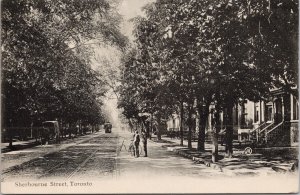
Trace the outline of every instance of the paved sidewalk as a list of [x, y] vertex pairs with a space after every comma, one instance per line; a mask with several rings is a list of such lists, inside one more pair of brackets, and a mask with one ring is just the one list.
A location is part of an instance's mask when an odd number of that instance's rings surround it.
[[[143, 153], [139, 158], [132, 157], [127, 150], [132, 138], [133, 134], [127, 131], [119, 131], [119, 151], [117, 163], [118, 179], [123, 179], [127, 180], [129, 178], [133, 183], [141, 181], [156, 180], [154, 181], [162, 180], [162, 181], [166, 180], [181, 179], [185, 178], [192, 179], [199, 179], [209, 178], [211, 179], [218, 175], [220, 177], [225, 176], [225, 174], [217, 170], [207, 168], [205, 165], [195, 163], [189, 159], [183, 158], [179, 155], [171, 151], [166, 150], [166, 148], [161, 147], [161, 145], [151, 141], [149, 141], [147, 146], [148, 150], [148, 157], [144, 157]], [[122, 147], [123, 143], [127, 148]]]
[[[297, 171], [293, 171], [292, 168], [293, 164], [297, 161], [298, 148], [286, 148], [290, 153], [290, 155], [285, 154], [285, 156], [279, 155], [282, 153], [273, 156], [274, 152], [266, 152], [262, 149], [253, 152], [251, 155], [247, 155], [243, 154], [243, 150], [234, 148], [233, 157], [231, 158], [225, 158], [225, 147], [220, 145], [219, 146], [219, 161], [215, 163], [212, 163], [211, 158], [211, 154], [212, 144], [206, 143], [205, 145], [206, 149], [205, 152], [200, 152], [195, 149], [197, 146], [197, 142], [192, 142], [193, 149], [187, 149], [187, 140], [184, 140], [184, 146], [180, 146], [180, 139], [172, 139], [167, 137], [163, 137], [161, 141], [157, 141], [156, 138], [152, 139], [152, 142], [159, 144], [167, 150], [178, 154], [179, 155], [192, 160], [196, 163], [202, 164], [206, 165], [206, 166], [224, 173], [227, 175], [243, 175], [247, 176], [258, 175], [269, 175], [281, 173], [294, 175], [298, 173]], [[279, 149], [283, 150], [285, 148], [275, 148], [274, 151]], [[295, 152], [297, 153], [295, 156]]]

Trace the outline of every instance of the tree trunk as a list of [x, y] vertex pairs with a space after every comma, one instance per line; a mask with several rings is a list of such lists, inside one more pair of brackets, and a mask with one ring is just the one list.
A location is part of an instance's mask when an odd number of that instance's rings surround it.
[[151, 113], [150, 123], [150, 127], [149, 134], [148, 133], [149, 136], [150, 141], [152, 139], [153, 127], [153, 113]]
[[204, 108], [200, 102], [198, 105], [198, 111], [200, 115], [199, 126], [198, 142], [197, 146], [197, 150], [200, 151], [205, 151], [205, 130], [208, 117], [209, 107], [210, 103], [206, 103], [205, 107]]
[[184, 118], [183, 115], [184, 117], [183, 101], [181, 101], [180, 104], [180, 146], [183, 146], [183, 122]]
[[144, 120], [142, 118], [140, 123], [141, 125], [141, 130], [143, 133], [144, 129]]
[[215, 119], [215, 123], [214, 125], [212, 134], [213, 136], [212, 143], [213, 141], [212, 152], [212, 162], [217, 162], [218, 160], [218, 135], [220, 131], [220, 107], [218, 102], [216, 105], [216, 111], [214, 115]]
[[[290, 94], [284, 94], [283, 97], [283, 105], [284, 109], [283, 114], [283, 121], [284, 135], [285, 139], [283, 139], [283, 144], [291, 145], [293, 141], [290, 133], [291, 133], [291, 122], [290, 124], [291, 116], [291, 105]], [[294, 109], [296, 109], [295, 107]]]
[[225, 149], [227, 156], [227, 157], [231, 158], [233, 153], [232, 143], [233, 141], [233, 120], [232, 116], [233, 112], [233, 108], [234, 104], [232, 103], [228, 104], [227, 103], [226, 112], [226, 125], [225, 142]]
[[9, 137], [9, 148], [11, 148], [12, 150], [13, 146], [13, 134], [14, 130], [13, 127], [12, 129], [13, 125], [11, 121], [10, 119], [9, 123], [9, 127], [7, 129], [7, 133]]
[[142, 121], [141, 117], [138, 118], [137, 129], [140, 134], [143, 129]]
[[11, 133], [9, 133], [9, 148], [13, 148], [13, 137]]
[[216, 130], [217, 129], [213, 129], [211, 136], [212, 134], [212, 162], [217, 162], [218, 160], [218, 136]]
[[129, 122], [130, 132], [133, 133], [133, 125], [131, 121], [131, 119], [128, 119]]
[[145, 120], [141, 121], [143, 122], [143, 125], [145, 129], [147, 139], [148, 137], [149, 139], [149, 122], [148, 124]]
[[161, 118], [160, 113], [157, 117], [157, 122], [158, 124], [156, 132], [157, 134], [157, 140], [161, 140], [161, 131], [160, 133], [161, 129], [160, 131], [161, 127]]
[[159, 129], [157, 132], [157, 140], [161, 140], [161, 134]]
[[192, 147], [192, 105], [190, 105], [188, 109], [188, 148], [191, 149]]
[[80, 135], [83, 135], [82, 123], [80, 119], [79, 129]]

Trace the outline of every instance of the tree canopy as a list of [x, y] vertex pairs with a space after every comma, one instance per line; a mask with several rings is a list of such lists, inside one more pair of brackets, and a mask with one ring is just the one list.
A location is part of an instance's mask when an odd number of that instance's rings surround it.
[[93, 52], [88, 46], [94, 44], [99, 46], [107, 44], [114, 45], [123, 50], [127, 42], [125, 37], [119, 31], [120, 16], [118, 15], [112, 2], [104, 0], [90, 0], [86, 1], [68, 0], [57, 0], [53, 1], [43, 0], [39, 1], [31, 0], [4, 0], [2, 4], [1, 16], [2, 20], [2, 45], [2, 102], [5, 118], [3, 122], [7, 125], [17, 125], [15, 114], [24, 109], [28, 114], [24, 121], [32, 121], [28, 119], [52, 119], [59, 118], [68, 121], [86, 120], [92, 123], [101, 122], [101, 101], [99, 97], [103, 96], [105, 92], [105, 85], [98, 75], [91, 67], [91, 56]]
[[[204, 111], [201, 106], [215, 103], [218, 114], [223, 110], [232, 110], [233, 106], [240, 100], [246, 99], [257, 101], [268, 96], [270, 89], [275, 87], [282, 88], [288, 91], [297, 86], [297, 62], [298, 56], [297, 52], [298, 28], [298, 1], [269, 0], [258, 1], [237, 1], [231, 0], [213, 1], [209, 0], [200, 2], [195, 0], [186, 1], [158, 0], [145, 6], [146, 16], [134, 19], [136, 24], [134, 33], [136, 38], [134, 47], [136, 51], [132, 60], [127, 62], [125, 71], [135, 72], [134, 89], [130, 83], [129, 78], [123, 81], [123, 91], [131, 90], [130, 94], [135, 96], [132, 106], [141, 99], [152, 99], [161, 93], [151, 94], [156, 89], [167, 91], [167, 95], [162, 97], [165, 107], [175, 107], [180, 108], [180, 102], [185, 106], [179, 112], [187, 111], [190, 118], [196, 99], [199, 106], [199, 112], [205, 112], [206, 119], [210, 110], [208, 105]], [[232, 128], [233, 124], [226, 124]], [[202, 121], [204, 126], [206, 121]]]

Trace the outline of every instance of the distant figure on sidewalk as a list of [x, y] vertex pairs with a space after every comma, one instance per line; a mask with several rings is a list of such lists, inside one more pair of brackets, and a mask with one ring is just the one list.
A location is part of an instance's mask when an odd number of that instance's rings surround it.
[[134, 151], [135, 157], [139, 157], [139, 150], [140, 136], [138, 132], [139, 131], [135, 131], [133, 143], [134, 143], [134, 147], [135, 153]]
[[143, 148], [144, 152], [144, 157], [147, 157], [147, 135], [145, 131], [142, 131], [141, 137], [142, 139]]

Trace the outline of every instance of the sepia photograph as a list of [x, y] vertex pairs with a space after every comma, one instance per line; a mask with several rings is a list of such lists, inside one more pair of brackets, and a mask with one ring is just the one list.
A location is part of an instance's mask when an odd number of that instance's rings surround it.
[[299, 193], [299, 132], [298, 128], [299, 118], [298, 63], [299, 47], [299, 0], [1, 0], [1, 194], [119, 194], [230, 193]]

